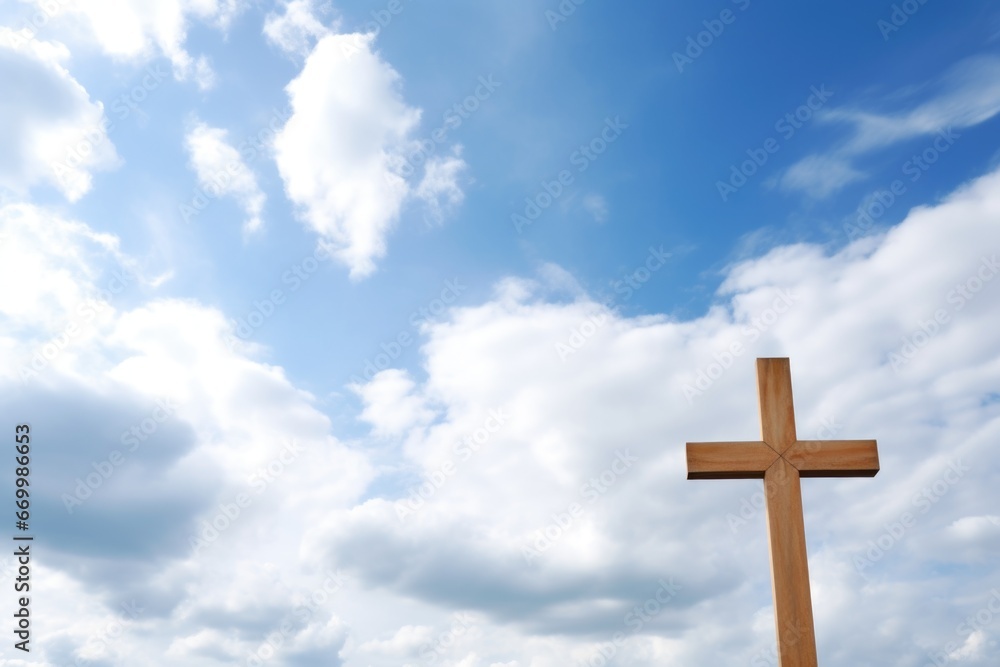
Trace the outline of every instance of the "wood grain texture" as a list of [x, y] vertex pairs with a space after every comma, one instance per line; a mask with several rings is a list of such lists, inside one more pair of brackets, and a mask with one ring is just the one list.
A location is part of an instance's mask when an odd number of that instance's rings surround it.
[[800, 477], [873, 477], [880, 471], [876, 440], [838, 440], [836, 441], [798, 441], [784, 453], [783, 457], [798, 469]]
[[790, 375], [789, 358], [757, 358], [758, 396], [761, 424], [761, 439], [781, 454], [796, 441], [796, 434]]
[[761, 428], [761, 442], [687, 443], [688, 479], [764, 478], [773, 595], [775, 610], [779, 667], [817, 667], [817, 660], [801, 494], [800, 477], [822, 477], [873, 476], [880, 470], [876, 440], [797, 441], [789, 362], [788, 358], [758, 358], [757, 363], [757, 382]]
[[688, 474], [686, 479], [763, 479], [766, 471], [780, 455], [764, 442], [748, 442], [686, 443], [686, 449]]
[[783, 458], [770, 467], [765, 476], [767, 521], [778, 649], [778, 666], [783, 667], [817, 667], [817, 659], [808, 572], [808, 566], [799, 476], [797, 470]]

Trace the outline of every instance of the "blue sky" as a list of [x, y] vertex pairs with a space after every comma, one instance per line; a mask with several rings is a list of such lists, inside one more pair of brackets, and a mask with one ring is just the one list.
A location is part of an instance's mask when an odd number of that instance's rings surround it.
[[[136, 0], [116, 3], [8, 2], [0, 12], [0, 270], [5, 424], [28, 421], [36, 432], [37, 643], [31, 659], [3, 644], [0, 665], [246, 665], [387, 665], [528, 666], [606, 664], [776, 664], [760, 482], [686, 482], [683, 442], [755, 438], [754, 357], [790, 356], [800, 438], [878, 438], [883, 470], [872, 480], [809, 480], [803, 485], [820, 661], [827, 665], [987, 665], [1000, 637], [1000, 518], [996, 514], [999, 346], [995, 337], [1000, 203], [1000, 14], [992, 2], [695, 3], [503, 2]], [[296, 601], [319, 590], [338, 572], [330, 599], [303, 610]], [[525, 553], [555, 521], [558, 538], [534, 557]], [[628, 611], [650, 599], [658, 612], [638, 622]]]

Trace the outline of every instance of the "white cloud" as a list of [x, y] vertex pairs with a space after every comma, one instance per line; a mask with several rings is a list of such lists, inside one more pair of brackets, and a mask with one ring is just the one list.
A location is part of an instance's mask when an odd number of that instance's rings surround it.
[[227, 130], [214, 128], [200, 121], [195, 123], [185, 136], [185, 145], [191, 164], [197, 175], [199, 186], [212, 196], [232, 195], [248, 215], [244, 225], [244, 233], [258, 232], [263, 226], [261, 215], [266, 198], [259, 186], [255, 174], [244, 162], [238, 150], [227, 141]]
[[371, 640], [364, 643], [358, 648], [359, 652], [366, 653], [372, 653], [382, 656], [388, 655], [392, 656], [417, 657], [417, 650], [423, 645], [431, 641], [433, 637], [432, 633], [434, 628], [427, 626], [419, 626], [407, 625], [398, 629], [389, 639], [381, 640]]
[[100, 271], [94, 267], [95, 257], [111, 257], [116, 264], [115, 268], [133, 269], [135, 265], [120, 253], [118, 239], [112, 235], [95, 232], [84, 224], [47, 215], [39, 209], [26, 204], [12, 204], [0, 208], [0, 284], [0, 290], [5, 296], [0, 302], [0, 316], [17, 326], [21, 333], [33, 332], [43, 334], [53, 333], [64, 326], [66, 318], [80, 318], [80, 305], [99, 300], [114, 278], [114, 271]]
[[853, 168], [848, 160], [833, 156], [812, 155], [801, 160], [785, 171], [780, 178], [780, 186], [787, 190], [799, 190], [814, 198], [820, 199], [826, 197], [851, 183], [864, 178], [865, 174]]
[[407, 159], [420, 148], [414, 136], [420, 122], [420, 111], [402, 101], [400, 75], [373, 51], [371, 34], [341, 34], [322, 37], [308, 57], [300, 75], [286, 87], [295, 113], [274, 140], [276, 160], [289, 199], [301, 209], [301, 215], [307, 225], [333, 244], [335, 256], [349, 267], [351, 279], [361, 279], [375, 271], [375, 261], [386, 254], [386, 238], [398, 219], [405, 202], [412, 196], [430, 203], [431, 215], [459, 202], [462, 194], [455, 181], [465, 163], [456, 157], [429, 160], [422, 181], [415, 186], [407, 180], [413, 170]]
[[434, 418], [434, 411], [428, 408], [424, 397], [414, 394], [415, 383], [406, 372], [396, 369], [389, 369], [380, 372], [369, 382], [363, 385], [351, 385], [364, 402], [364, 409], [360, 415], [361, 419], [372, 424], [376, 435], [381, 436], [398, 436], [427, 424]]
[[915, 137], [932, 135], [949, 128], [962, 129], [985, 122], [1000, 112], [1000, 57], [972, 57], [957, 64], [938, 82], [939, 94], [909, 110], [884, 115], [847, 109], [833, 109], [826, 113], [825, 120], [846, 122], [854, 125], [855, 133], [843, 148], [846, 154], [858, 154]]
[[427, 160], [423, 177], [413, 192], [414, 196], [422, 200], [428, 208], [428, 214], [433, 222], [441, 222], [446, 214], [462, 203], [465, 195], [458, 183], [459, 177], [468, 165], [459, 156], [461, 152], [460, 147], [456, 147], [455, 154], [450, 156], [433, 156]]
[[22, 196], [29, 187], [45, 183], [57, 188], [69, 201], [76, 201], [91, 189], [93, 171], [117, 166], [120, 160], [107, 136], [103, 104], [91, 100], [86, 90], [63, 66], [70, 54], [62, 44], [24, 38], [8, 28], [0, 27], [0, 69], [4, 74], [8, 93], [0, 101], [0, 185]]
[[[1000, 248], [1000, 171], [976, 181], [936, 206], [916, 209], [896, 228], [833, 253], [811, 244], [786, 245], [732, 267], [718, 294], [719, 306], [691, 321], [662, 317], [624, 318], [585, 298], [569, 304], [551, 302], [544, 283], [511, 279], [488, 303], [452, 310], [449, 320], [424, 327], [425, 381], [394, 395], [434, 397], [444, 417], [429, 428], [412, 428], [404, 456], [426, 479], [424, 502], [400, 518], [399, 504], [412, 499], [405, 487], [325, 517], [307, 544], [368, 583], [435, 606], [482, 612], [488, 628], [475, 646], [484, 664], [505, 658], [503, 633], [534, 637], [539, 643], [520, 655], [542, 663], [559, 653], [584, 661], [618, 630], [630, 637], [616, 655], [625, 664], [652, 665], [665, 659], [696, 665], [746, 659], [773, 646], [764, 520], [749, 499], [762, 491], [758, 481], [686, 481], [683, 441], [752, 439], [758, 431], [753, 357], [790, 356], [800, 437], [878, 438], [883, 471], [873, 480], [803, 480], [818, 624], [826, 647], [839, 645], [833, 665], [924, 658], [911, 636], [918, 632], [931, 647], [948, 645], [957, 619], [975, 611], [983, 577], [996, 578], [996, 567], [981, 558], [997, 534], [989, 519], [967, 517], [968, 501], [989, 496], [998, 465], [991, 451], [1000, 429], [995, 408], [979, 409], [1000, 371], [1000, 340], [988, 335], [1000, 298], [1000, 264], [989, 248]], [[675, 600], [634, 634], [627, 621], [629, 611], [654, 595], [658, 579], [668, 575], [683, 587]], [[859, 571], [856, 563], [907, 510], [918, 518], [886, 554]], [[971, 467], [923, 510], [912, 499], [944, 477], [955, 458]], [[684, 389], [736, 344], [743, 348], [689, 404]], [[493, 407], [510, 415], [506, 423], [475, 450], [462, 448]], [[597, 313], [600, 321], [564, 364], [554, 348]], [[365, 412], [375, 431], [399, 429], [398, 416], [387, 409]], [[934, 573], [939, 567], [974, 565], [987, 571], [941, 579]], [[630, 467], [597, 483], [623, 450], [636, 459]], [[960, 551], [925, 548], [949, 532], [968, 547]], [[931, 335], [913, 336], [942, 308], [950, 318]], [[907, 612], [927, 597], [940, 601], [917, 617]], [[979, 288], [970, 299], [953, 290], [966, 283]], [[538, 548], [530, 563], [522, 556], [525, 545]], [[569, 520], [572, 502], [584, 509]], [[962, 655], [980, 656], [970, 644]], [[864, 647], [848, 640], [864, 635]]]
[[985, 122], [1000, 113], [1000, 58], [993, 56], [967, 58], [953, 67], [930, 88], [938, 92], [930, 99], [894, 113], [867, 111], [846, 107], [823, 110], [817, 114], [817, 120], [830, 123], [845, 123], [852, 126], [852, 133], [829, 155], [811, 155], [789, 168], [780, 179], [780, 185], [786, 190], [803, 192], [813, 197], [822, 198], [863, 177], [862, 173], [851, 165], [852, 159], [877, 150], [918, 137], [967, 128]]
[[[202, 90], [214, 86], [215, 75], [207, 59], [203, 56], [193, 57], [185, 48], [189, 23], [192, 18], [226, 30], [232, 20], [243, 8], [237, 0], [159, 0], [152, 2], [144, 0], [64, 0], [60, 11], [55, 14], [55, 22], [60, 23], [69, 16], [76, 22], [83, 18], [90, 37], [107, 54], [117, 59], [137, 61], [144, 61], [162, 53], [172, 63], [175, 78], [179, 80], [193, 79]], [[35, 0], [41, 9], [50, 4], [46, 0]]]
[[[75, 336], [59, 361], [23, 385], [15, 367], [3, 367], [2, 412], [37, 422], [51, 446], [39, 447], [36, 506], [51, 518], [46, 554], [37, 578], [52, 587], [32, 602], [56, 630], [40, 658], [55, 664], [71, 664], [121, 601], [136, 599], [145, 610], [132, 631], [89, 656], [111, 662], [153, 654], [196, 667], [243, 661], [291, 617], [277, 656], [288, 664], [401, 664], [400, 656], [435, 654], [442, 665], [587, 664], [604, 650], [626, 665], [752, 663], [774, 648], [764, 516], [753, 507], [759, 481], [686, 481], [683, 443], [687, 440], [753, 439], [758, 430], [753, 357], [791, 356], [799, 435], [815, 438], [832, 418], [838, 438], [878, 438], [882, 470], [875, 479], [803, 481], [817, 627], [825, 665], [918, 663], [934, 651], [987, 667], [997, 623], [958, 637], [953, 628], [991, 602], [981, 582], [997, 580], [996, 524], [983, 503], [995, 489], [1000, 418], [993, 395], [1000, 372], [1000, 339], [983, 333], [994, 330], [1000, 289], [993, 248], [1000, 248], [1000, 170], [973, 182], [938, 205], [916, 209], [898, 226], [833, 253], [811, 243], [782, 246], [729, 268], [711, 309], [699, 318], [623, 317], [582, 294], [564, 270], [547, 266], [538, 280], [506, 278], [491, 298], [422, 327], [422, 378], [392, 368], [358, 388], [372, 435], [342, 442], [312, 395], [297, 388], [282, 369], [228, 348], [226, 315], [190, 299], [132, 298], [116, 302], [91, 324], [101, 335]], [[5, 360], [23, 359], [39, 342], [19, 322], [54, 333], [122, 259], [115, 239], [37, 207], [0, 208], [4, 247], [24, 262], [0, 262], [0, 285], [28, 288], [30, 300], [3, 302], [0, 340]], [[170, 397], [178, 406], [72, 516], [65, 513], [61, 497], [121, 445], [120, 435], [153, 414], [156, 397]], [[404, 438], [401, 463], [437, 482], [420, 507], [402, 521], [395, 509], [410, 487], [372, 463], [382, 437]], [[744, 348], [689, 404], [684, 389], [735, 343]], [[344, 589], [302, 609], [327, 567], [347, 570]], [[564, 363], [554, 347], [602, 316]], [[854, 562], [889, 534], [889, 548], [859, 574]], [[214, 521], [224, 528], [195, 556], [188, 543]], [[941, 308], [950, 318], [931, 335], [915, 336]], [[938, 490], [954, 458], [964, 460], [964, 474]], [[653, 603], [664, 579], [680, 586], [668, 603]], [[897, 538], [893, 535], [904, 511], [917, 518]], [[936, 495], [925, 512], [913, 500], [927, 489]], [[454, 626], [459, 612], [471, 615], [468, 626]], [[928, 548], [945, 541], [962, 549]], [[643, 620], [634, 608], [657, 611]], [[283, 449], [294, 438], [302, 451]], [[239, 493], [253, 501], [239, 509]]]
[[267, 40], [287, 53], [304, 57], [308, 55], [317, 40], [332, 32], [318, 20], [313, 10], [314, 0], [285, 0], [282, 15], [271, 12], [266, 17], [263, 30]]
[[607, 200], [601, 194], [588, 194], [583, 199], [583, 205], [585, 209], [593, 217], [596, 222], [601, 223], [606, 221], [609, 213]]
[[[343, 646], [347, 632], [330, 605], [310, 601], [304, 616], [300, 607], [324, 576], [295, 565], [299, 542], [283, 508], [304, 520], [316, 509], [353, 505], [372, 476], [365, 459], [329, 435], [329, 420], [314, 407], [314, 397], [293, 387], [281, 370], [228, 349], [229, 326], [223, 313], [188, 299], [146, 299], [140, 277], [90, 318], [79, 319], [78, 307], [105, 290], [119, 265], [135, 265], [118, 251], [118, 240], [41, 208], [21, 205], [0, 208], [4, 261], [0, 265], [0, 286], [24, 297], [5, 299], [0, 322], [0, 348], [6, 362], [0, 369], [4, 411], [35, 425], [61, 446], [37, 449], [33, 462], [46, 471], [33, 504], [53, 531], [38, 575], [56, 587], [32, 600], [56, 628], [43, 650], [51, 664], [68, 664], [78, 657], [135, 663], [134, 656], [169, 653], [186, 664], [207, 667], [219, 659], [241, 661], [262, 644], [258, 634], [277, 630], [285, 618], [295, 620], [280, 649], [286, 659], [303, 661], [336, 654]], [[120, 635], [98, 649], [88, 644], [113, 621], [120, 601], [136, 600], [144, 612], [132, 622], [137, 627], [172, 627], [165, 633]], [[46, 343], [62, 336], [57, 356], [24, 377], [20, 366]], [[269, 533], [268, 546], [243, 550], [259, 529]], [[198, 551], [191, 548], [194, 536], [207, 541]], [[210, 592], [204, 596], [187, 596], [194, 588]], [[76, 319], [77, 330], [69, 334], [65, 324]]]

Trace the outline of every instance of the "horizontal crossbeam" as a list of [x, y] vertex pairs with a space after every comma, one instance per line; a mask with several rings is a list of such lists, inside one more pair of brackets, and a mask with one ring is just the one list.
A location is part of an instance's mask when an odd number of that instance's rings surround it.
[[876, 440], [799, 441], [796, 434], [789, 362], [787, 358], [762, 358], [757, 360], [758, 393], [762, 440], [742, 442], [706, 442], [686, 443], [688, 479], [732, 479], [755, 478], [764, 479], [765, 499], [778, 651], [777, 659], [779, 667], [817, 667], [817, 661], [800, 482], [800, 477], [872, 477], [880, 470]]
[[749, 442], [724, 442], [686, 443], [688, 475], [686, 479], [763, 479], [765, 472], [779, 457], [778, 453], [761, 440]]
[[879, 463], [876, 440], [836, 440], [834, 441], [796, 441], [782, 456], [798, 469], [800, 477], [874, 477], [879, 470]]

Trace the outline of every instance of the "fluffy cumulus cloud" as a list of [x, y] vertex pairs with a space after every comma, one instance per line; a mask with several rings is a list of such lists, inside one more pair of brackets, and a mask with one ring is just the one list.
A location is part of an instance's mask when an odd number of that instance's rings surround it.
[[[118, 239], [112, 235], [96, 232], [83, 223], [48, 216], [41, 210], [28, 204], [4, 205], [0, 219], [0, 259], [4, 269], [0, 276], [0, 289], [6, 295], [0, 304], [0, 314], [19, 336], [8, 340], [9, 344], [56, 331], [75, 318], [85, 316], [92, 320], [96, 318], [98, 308], [88, 307], [103, 301], [111, 305], [115, 296], [113, 290], [122, 291], [127, 283], [136, 284], [129, 277], [135, 264], [120, 252]], [[96, 258], [107, 258], [104, 268], [96, 262]], [[83, 336], [86, 332], [81, 328], [77, 335]]]
[[348, 267], [353, 280], [367, 276], [375, 270], [375, 261], [386, 254], [387, 237], [409, 199], [421, 200], [434, 219], [439, 219], [443, 211], [461, 202], [462, 194], [456, 180], [466, 163], [456, 154], [426, 158], [416, 135], [420, 121], [420, 110], [406, 105], [401, 94], [401, 77], [373, 48], [374, 34], [326, 34], [309, 54], [301, 73], [286, 87], [294, 113], [274, 141], [275, 157], [288, 197], [299, 209], [305, 223], [333, 245], [336, 257]]
[[283, 5], [281, 13], [271, 12], [266, 17], [263, 30], [265, 36], [269, 42], [288, 54], [304, 57], [312, 50], [316, 40], [332, 32], [316, 17], [313, 0], [289, 0]]
[[[567, 305], [549, 298], [546, 280], [509, 279], [486, 304], [455, 309], [446, 321], [425, 326], [426, 379], [418, 384], [390, 369], [375, 378], [362, 396], [375, 434], [397, 433], [411, 476], [399, 490], [329, 514], [309, 539], [309, 549], [346, 568], [369, 586], [389, 589], [401, 597], [471, 614], [465, 628], [445, 623], [431, 634], [452, 633], [446, 647], [434, 638], [409, 654], [412, 661], [429, 652], [457, 664], [576, 664], [610, 652], [624, 665], [773, 662], [773, 627], [761, 484], [757, 481], [686, 481], [683, 443], [687, 440], [748, 440], [758, 435], [753, 357], [790, 356], [800, 438], [878, 438], [882, 470], [876, 478], [803, 481], [821, 660], [834, 664], [899, 664], [900, 656], [914, 664], [939, 653], [982, 667], [1000, 635], [1000, 616], [980, 582], [997, 580], [997, 565], [986, 557], [1000, 535], [1000, 526], [980, 499], [989, 498], [999, 470], [991, 449], [1000, 433], [1000, 408], [995, 379], [1000, 371], [1000, 341], [988, 335], [1000, 298], [999, 172], [979, 179], [934, 207], [915, 209], [902, 224], [884, 234], [857, 240], [833, 254], [811, 243], [783, 246], [730, 268], [718, 292], [718, 305], [700, 318], [684, 322], [663, 316], [626, 318], [585, 297]], [[364, 650], [396, 652], [424, 630], [401, 626]], [[918, 617], [907, 612], [927, 597], [938, 601]], [[442, 419], [420, 418], [417, 406], [433, 406]], [[517, 634], [533, 638], [521, 651], [508, 645]], [[385, 408], [387, 399], [408, 406], [400, 416]], [[961, 629], [961, 620], [982, 610], [981, 620]], [[940, 577], [939, 568], [976, 574]]]
[[87, 90], [65, 69], [70, 53], [61, 43], [30, 39], [10, 28], [0, 27], [0, 67], [8, 93], [0, 101], [0, 186], [21, 195], [31, 186], [46, 184], [57, 189], [70, 201], [76, 201], [91, 189], [93, 171], [116, 166], [120, 160], [107, 136], [104, 109], [100, 102], [92, 101]]
[[[629, 318], [586, 295], [565, 271], [549, 266], [535, 279], [507, 277], [484, 302], [453, 309], [443, 319], [422, 325], [422, 373], [389, 368], [354, 388], [371, 433], [343, 440], [311, 394], [300, 389], [253, 344], [230, 345], [225, 314], [193, 300], [160, 297], [140, 264], [121, 253], [117, 239], [43, 208], [23, 205], [0, 207], [0, 285], [26, 294], [0, 303], [0, 405], [11, 420], [36, 424], [33, 517], [47, 528], [46, 548], [37, 555], [33, 599], [40, 658], [50, 664], [233, 664], [391, 666], [432, 663], [464, 666], [600, 664], [607, 658], [628, 665], [773, 663], [773, 627], [761, 484], [756, 480], [686, 481], [684, 441], [754, 439], [758, 431], [753, 357], [790, 356], [799, 432], [805, 438], [878, 438], [882, 471], [873, 479], [806, 479], [803, 488], [820, 657], [824, 664], [919, 664], [937, 655], [967, 667], [991, 666], [1000, 631], [999, 593], [981, 584], [997, 580], [996, 546], [1000, 527], [991, 499], [1000, 470], [993, 452], [1000, 433], [1000, 340], [990, 335], [1000, 297], [1000, 171], [974, 181], [936, 205], [916, 209], [887, 232], [857, 239], [836, 252], [808, 243], [781, 246], [727, 268], [713, 307], [693, 320], [654, 314]], [[379, 465], [388, 446], [396, 464]]]
[[413, 393], [415, 384], [405, 371], [393, 369], [380, 373], [370, 382], [364, 385], [352, 385], [352, 389], [362, 398], [365, 408], [359, 417], [372, 425], [376, 435], [399, 436], [434, 419], [434, 412], [426, 403], [424, 398]]
[[189, 25], [192, 19], [213, 25], [224, 30], [241, 10], [241, 4], [236, 0], [163, 0], [156, 2], [141, 0], [112, 1], [106, 0], [36, 0], [41, 23], [59, 26], [81, 25], [85, 26], [87, 37], [109, 56], [122, 60], [143, 61], [159, 55], [167, 57], [172, 64], [175, 77], [179, 80], [194, 80], [201, 89], [211, 88], [215, 81], [215, 75], [206, 57], [190, 55], [185, 46]]
[[233, 196], [245, 212], [244, 232], [249, 233], [259, 231], [263, 224], [261, 216], [266, 197], [259, 187], [255, 173], [247, 166], [239, 152], [227, 139], [227, 133], [225, 129], [211, 127], [199, 121], [192, 126], [185, 138], [185, 147], [201, 188], [212, 197]]
[[[351, 584], [332, 569], [296, 566], [301, 528], [313, 512], [354, 504], [371, 476], [369, 463], [331, 435], [328, 421], [309, 394], [293, 387], [280, 369], [254, 359], [252, 349], [232, 350], [226, 341], [231, 333], [223, 313], [189, 300], [159, 299], [140, 265], [119, 252], [117, 239], [37, 206], [9, 205], [0, 209], [4, 259], [0, 274], [4, 290], [24, 297], [5, 299], [0, 316], [0, 346], [4, 351], [2, 412], [35, 427], [34, 466], [47, 472], [33, 480], [33, 518], [52, 529], [45, 552], [35, 563], [32, 603], [48, 664], [68, 664], [81, 658], [100, 664], [154, 664], [141, 656], [169, 655], [173, 661], [196, 665], [233, 664], [280, 645], [286, 664], [333, 664], [346, 638], [346, 627], [330, 604]], [[245, 551], [245, 540], [257, 542], [266, 533], [268, 548]]]

